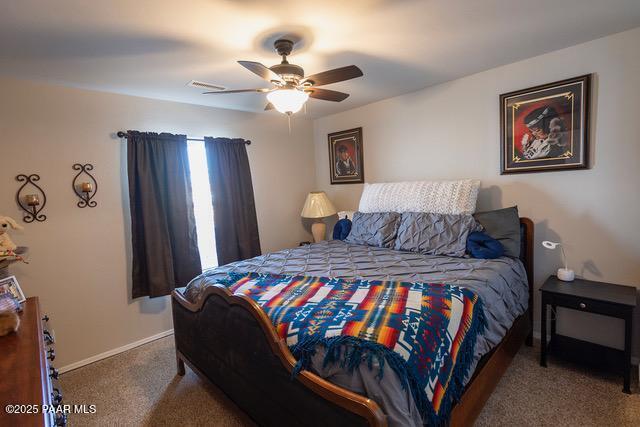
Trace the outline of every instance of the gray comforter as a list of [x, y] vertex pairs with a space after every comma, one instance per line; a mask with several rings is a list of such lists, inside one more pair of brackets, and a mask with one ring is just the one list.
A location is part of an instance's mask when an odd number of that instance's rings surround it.
[[[437, 282], [466, 287], [477, 293], [482, 300], [488, 325], [483, 335], [478, 337], [475, 348], [475, 363], [500, 342], [515, 319], [526, 311], [528, 303], [528, 288], [525, 269], [520, 260], [506, 257], [490, 260], [425, 255], [382, 248], [351, 244], [340, 241], [327, 241], [275, 252], [209, 270], [196, 278], [186, 287], [185, 296], [195, 302], [204, 288], [230, 272], [250, 272], [295, 275], [423, 282]], [[408, 390], [403, 390], [398, 379], [391, 370], [386, 370], [383, 381], [378, 381], [375, 377], [376, 372], [364, 366], [352, 373], [348, 373], [338, 366], [322, 367], [320, 352], [315, 358], [313, 368], [319, 375], [336, 384], [374, 399], [382, 408], [388, 416], [389, 425], [421, 425], [422, 421]], [[473, 375], [471, 369], [467, 380]]]

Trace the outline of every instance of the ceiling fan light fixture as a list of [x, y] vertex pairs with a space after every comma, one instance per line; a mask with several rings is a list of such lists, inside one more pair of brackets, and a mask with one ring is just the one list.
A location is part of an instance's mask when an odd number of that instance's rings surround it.
[[203, 93], [209, 95], [244, 93], [252, 92], [257, 93], [267, 93], [267, 98], [269, 102], [263, 110], [267, 111], [273, 109], [289, 116], [300, 111], [310, 97], [315, 99], [334, 102], [340, 102], [349, 97], [348, 93], [328, 89], [320, 88], [322, 86], [342, 82], [363, 76], [363, 72], [355, 65], [345, 66], [306, 76], [303, 68], [288, 61], [287, 57], [292, 53], [295, 43], [289, 39], [279, 39], [274, 42], [274, 46], [278, 54], [282, 56], [282, 61], [278, 64], [268, 67], [261, 63], [252, 61], [237, 61], [240, 65], [265, 81], [272, 83], [275, 87], [268, 88], [250, 89], [215, 90]]
[[298, 112], [309, 98], [309, 93], [296, 89], [278, 89], [267, 94], [267, 99], [275, 108], [278, 111], [285, 114], [292, 114]]

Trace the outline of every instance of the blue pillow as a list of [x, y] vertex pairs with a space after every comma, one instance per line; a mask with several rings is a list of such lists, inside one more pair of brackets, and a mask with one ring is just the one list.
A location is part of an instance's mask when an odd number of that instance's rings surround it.
[[352, 222], [345, 215], [345, 218], [339, 220], [335, 225], [333, 231], [333, 240], [344, 240], [349, 234], [351, 230]]
[[491, 259], [498, 258], [504, 254], [504, 248], [500, 241], [494, 239], [485, 233], [481, 232], [474, 232], [469, 234], [467, 241], [467, 249], [473, 258], [486, 259]]

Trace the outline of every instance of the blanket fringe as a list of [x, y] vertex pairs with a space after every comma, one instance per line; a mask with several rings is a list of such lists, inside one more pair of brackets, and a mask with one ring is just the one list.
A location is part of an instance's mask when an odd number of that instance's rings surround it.
[[378, 380], [383, 378], [385, 366], [388, 365], [397, 375], [404, 389], [409, 389], [425, 423], [431, 426], [443, 426], [448, 424], [450, 412], [454, 404], [458, 402], [464, 390], [464, 380], [474, 359], [474, 352], [477, 336], [485, 330], [486, 322], [482, 302], [478, 297], [473, 310], [473, 318], [465, 339], [460, 348], [450, 383], [443, 398], [439, 411], [436, 413], [425, 392], [426, 384], [421, 384], [415, 374], [408, 369], [407, 362], [397, 353], [381, 344], [350, 336], [319, 337], [314, 335], [308, 336], [290, 348], [297, 362], [292, 373], [292, 377], [298, 375], [302, 369], [308, 370], [319, 346], [325, 348], [325, 355], [323, 359], [323, 366], [338, 364], [349, 372], [353, 372], [362, 362], [366, 361], [368, 368], [373, 371], [373, 364], [376, 360], [379, 366]]

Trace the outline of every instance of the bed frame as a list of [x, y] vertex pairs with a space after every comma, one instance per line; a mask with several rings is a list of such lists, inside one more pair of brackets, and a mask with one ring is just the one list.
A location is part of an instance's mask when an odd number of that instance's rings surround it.
[[[178, 289], [172, 292], [172, 304], [178, 375], [185, 375], [185, 364], [200, 376], [218, 387], [259, 425], [272, 426], [290, 425], [386, 426], [386, 416], [375, 401], [335, 385], [306, 370], [292, 379], [292, 371], [295, 361], [284, 340], [277, 335], [271, 321], [257, 303], [248, 297], [232, 295], [225, 287], [208, 286], [197, 303], [189, 302]], [[527, 273], [529, 288], [529, 309], [516, 320], [499, 345], [482, 358], [459, 403], [453, 407], [450, 423], [453, 427], [472, 425], [523, 342], [532, 345], [533, 305], [533, 222], [527, 218], [521, 218], [521, 257]]]

